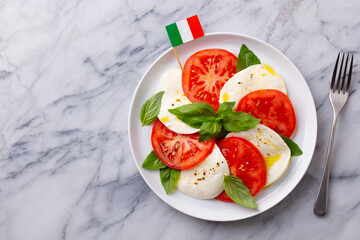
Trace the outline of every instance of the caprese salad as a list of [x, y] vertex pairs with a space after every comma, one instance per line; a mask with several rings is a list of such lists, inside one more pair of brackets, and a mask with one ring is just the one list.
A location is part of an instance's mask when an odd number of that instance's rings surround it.
[[151, 142], [153, 149], [142, 164], [143, 169], [160, 170], [160, 180], [167, 194], [176, 189], [193, 198], [206, 199], [216, 199], [227, 202], [235, 202], [249, 208], [257, 208], [253, 197], [262, 189], [269, 186], [282, 177], [289, 165], [291, 156], [303, 154], [300, 149], [290, 138], [296, 127], [295, 111], [289, 98], [283, 80], [269, 65], [262, 64], [256, 55], [243, 44], [237, 57], [232, 53], [223, 49], [207, 49], [196, 52], [188, 58], [182, 71], [178, 67], [163, 74], [158, 85], [157, 93], [145, 102], [141, 109], [140, 118], [143, 125], [152, 124]]

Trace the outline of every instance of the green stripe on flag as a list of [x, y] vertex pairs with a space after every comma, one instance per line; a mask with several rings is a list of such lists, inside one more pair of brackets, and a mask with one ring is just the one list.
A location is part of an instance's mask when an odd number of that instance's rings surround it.
[[181, 36], [177, 27], [176, 23], [174, 23], [166, 26], [166, 30], [168, 34], [172, 47], [175, 47], [179, 45], [183, 44], [183, 42]]

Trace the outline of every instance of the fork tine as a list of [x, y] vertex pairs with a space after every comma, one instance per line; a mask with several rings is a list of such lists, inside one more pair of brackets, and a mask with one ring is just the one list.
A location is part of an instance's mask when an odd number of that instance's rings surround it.
[[350, 92], [349, 91], [351, 80], [352, 73], [353, 63], [353, 59], [354, 55], [352, 55], [351, 60], [349, 73], [348, 78], [346, 89], [346, 92]]
[[336, 81], [336, 86], [334, 90], [332, 91], [335, 92], [337, 91], [339, 94], [340, 92], [339, 86], [341, 79], [342, 71], [343, 67], [344, 57], [345, 54], [343, 52], [342, 57], [340, 68], [338, 77]]
[[348, 64], [349, 54], [347, 54], [346, 61], [345, 63], [343, 76], [341, 80], [341, 85], [339, 89], [339, 92], [343, 92], [341, 93], [345, 94], [344, 83], [345, 83], [347, 68], [348, 68]]
[[340, 53], [339, 51], [337, 58], [335, 66], [333, 72], [331, 84], [331, 87], [330, 87], [333, 92], [334, 90], [334, 85], [336, 77], [337, 70], [339, 58], [340, 57]]

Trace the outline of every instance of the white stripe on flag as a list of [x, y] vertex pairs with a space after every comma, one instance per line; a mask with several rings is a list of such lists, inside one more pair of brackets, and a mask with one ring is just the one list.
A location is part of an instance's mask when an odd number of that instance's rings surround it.
[[184, 43], [188, 42], [194, 39], [193, 37], [187, 21], [186, 19], [185, 19], [175, 23], [177, 26], [183, 42]]

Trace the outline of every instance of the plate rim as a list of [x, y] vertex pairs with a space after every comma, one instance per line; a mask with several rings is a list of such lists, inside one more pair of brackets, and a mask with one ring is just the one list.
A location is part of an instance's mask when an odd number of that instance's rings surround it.
[[135, 99], [142, 83], [151, 70], [157, 62], [161, 60], [165, 55], [172, 51], [172, 46], [166, 50], [155, 59], [143, 74], [134, 91], [129, 110], [128, 123], [128, 135], [132, 157], [134, 161], [138, 171], [143, 179], [151, 190], [163, 201], [168, 205], [180, 212], [187, 215], [191, 216], [195, 218], [209, 221], [222, 222], [226, 222], [244, 220], [258, 215], [267, 211], [275, 206], [284, 200], [298, 185], [308, 170], [313, 157], [316, 145], [317, 137], [317, 132], [318, 128], [316, 108], [313, 96], [310, 90], [309, 86], [304, 77], [299, 70], [291, 60], [284, 54], [279, 50], [273, 46], [266, 42], [260, 39], [244, 34], [229, 32], [214, 32], [212, 33], [208, 33], [203, 37], [209, 37], [219, 35], [225, 35], [246, 38], [259, 43], [268, 47], [275, 51], [290, 64], [297, 73], [304, 81], [306, 89], [309, 93], [311, 97], [310, 101], [311, 107], [311, 115], [313, 115], [315, 124], [313, 127], [315, 133], [313, 138], [312, 149], [310, 149], [309, 157], [310, 159], [308, 164], [305, 169], [301, 175], [297, 180], [291, 190], [286, 193], [283, 198], [271, 204], [267, 208], [260, 211], [254, 212], [254, 214], [243, 217], [237, 218], [218, 219], [214, 219], [198, 216], [184, 211], [180, 209], [174, 204], [170, 203], [160, 195], [148, 181], [148, 179], [143, 175], [141, 166], [137, 163], [136, 158], [134, 152], [133, 138], [131, 132], [133, 121], [132, 112], [134, 108]]

